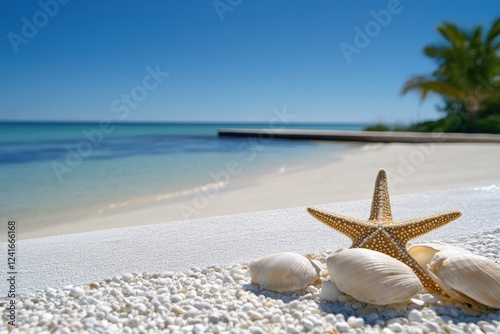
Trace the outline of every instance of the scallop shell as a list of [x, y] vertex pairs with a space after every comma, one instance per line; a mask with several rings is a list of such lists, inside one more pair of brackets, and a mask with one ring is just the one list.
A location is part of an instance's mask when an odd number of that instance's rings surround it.
[[327, 266], [329, 273], [339, 290], [361, 301], [378, 305], [385, 305], [395, 303], [403, 302], [408, 300], [423, 289], [420, 281], [409, 266], [385, 254], [376, 251], [360, 248], [353, 248], [331, 255], [327, 260]]
[[297, 253], [283, 252], [270, 254], [260, 258], [254, 261], [249, 264], [249, 273], [252, 283], [257, 285], [261, 288], [281, 292], [286, 292], [297, 291], [305, 288], [318, 279], [321, 269], [317, 264], [305, 257]]
[[500, 265], [488, 259], [488, 258], [464, 251], [460, 252], [454, 251], [440, 251], [435, 254], [432, 260], [427, 267], [429, 274], [444, 291], [452, 298], [460, 302], [470, 303], [474, 304], [477, 303], [494, 308], [500, 309]]
[[442, 251], [456, 251], [460, 252], [465, 251], [449, 245], [438, 243], [424, 243], [418, 244], [413, 246], [409, 248], [408, 252], [418, 263], [421, 267], [425, 269], [432, 260], [435, 254]]

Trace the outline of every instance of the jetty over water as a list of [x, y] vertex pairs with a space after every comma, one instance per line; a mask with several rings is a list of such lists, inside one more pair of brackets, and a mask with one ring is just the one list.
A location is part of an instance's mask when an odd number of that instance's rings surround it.
[[426, 133], [416, 132], [371, 131], [352, 131], [330, 130], [311, 130], [289, 129], [255, 129], [233, 128], [225, 128], [217, 130], [220, 137], [250, 137], [275, 138], [295, 140], [313, 140], [336, 141], [363, 142], [382, 142], [389, 143], [393, 142], [406, 143], [428, 143], [432, 142], [437, 143], [447, 142], [452, 143], [500, 143], [500, 135], [494, 134], [443, 133], [439, 132]]

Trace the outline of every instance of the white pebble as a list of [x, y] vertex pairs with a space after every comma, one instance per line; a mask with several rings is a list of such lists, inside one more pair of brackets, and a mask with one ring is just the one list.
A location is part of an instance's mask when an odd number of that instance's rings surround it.
[[424, 294], [421, 296], [421, 300], [427, 303], [437, 303], [439, 300], [440, 299], [439, 296], [434, 295], [430, 294]]
[[311, 330], [314, 328], [314, 323], [311, 321], [307, 319], [302, 319], [302, 324], [306, 330], [310, 331]]
[[132, 328], [137, 328], [139, 325], [139, 321], [136, 319], [130, 319], [127, 323], [128, 326]]
[[408, 315], [408, 319], [409, 321], [420, 322], [422, 321], [422, 313], [418, 310], [411, 310]]
[[251, 334], [265, 334], [264, 330], [262, 328], [255, 326], [250, 326], [248, 329]]
[[320, 299], [329, 302], [336, 302], [341, 293], [334, 282], [330, 280], [326, 280], [322, 282], [321, 290]]
[[348, 323], [343, 321], [339, 322], [338, 321], [335, 325], [337, 330], [340, 332], [345, 332], [349, 331], [350, 327]]
[[207, 309], [211, 309], [211, 304], [206, 302], [197, 302], [192, 305], [199, 310]]
[[363, 318], [357, 318], [353, 316], [352, 316], [347, 319], [347, 321], [348, 325], [353, 328], [361, 328], [364, 326], [364, 322]]
[[401, 324], [399, 323], [392, 323], [387, 326], [390, 330], [396, 333], [401, 333], [403, 330], [403, 328]]
[[173, 303], [177, 303], [185, 299], [184, 298], [182, 295], [178, 294], [175, 295], [172, 295], [170, 298], [170, 299]]
[[122, 279], [127, 282], [129, 282], [135, 277], [130, 273], [126, 273], [122, 275]]
[[112, 296], [117, 297], [123, 297], [123, 296], [122, 292], [115, 288], [113, 289], [112, 289], [110, 293], [111, 293]]
[[[417, 295], [411, 302], [384, 306], [355, 301], [348, 295], [335, 291], [339, 295], [325, 299], [324, 282], [320, 291], [318, 283], [291, 294], [282, 294], [254, 288], [244, 273], [249, 266], [242, 264], [229, 267], [218, 266], [202, 268], [193, 267], [191, 271], [165, 273], [160, 275], [129, 273], [116, 276], [111, 279], [82, 286], [67, 286], [61, 289], [50, 288], [19, 297], [15, 305], [18, 309], [18, 332], [29, 332], [36, 323], [36, 331], [42, 333], [52, 332], [58, 325], [60, 333], [91, 332], [156, 333], [160, 332], [185, 333], [261, 333], [276, 332], [320, 334], [324, 332], [373, 333], [393, 333], [397, 332], [420, 334], [437, 332], [462, 333], [499, 332], [500, 320], [497, 312], [478, 306], [470, 306], [448, 300], [432, 294]], [[454, 245], [466, 244], [469, 250], [496, 260], [500, 243], [500, 235], [489, 232], [478, 236], [448, 240]], [[330, 253], [310, 254], [310, 258], [323, 262]], [[339, 302], [334, 304], [324, 303], [328, 299]]]
[[75, 298], [79, 298], [85, 294], [85, 291], [83, 289], [76, 287], [75, 287], [71, 289], [69, 294], [70, 296]]
[[263, 319], [263, 315], [257, 311], [251, 310], [247, 313], [251, 320], [252, 319], [254, 321], [258, 320], [262, 320]]
[[204, 326], [201, 324], [195, 324], [193, 327], [193, 333], [196, 334], [201, 334], [205, 332], [205, 326]]
[[112, 314], [107, 314], [109, 315], [105, 318], [109, 321], [113, 323], [117, 323], [119, 322], [119, 318], [116, 315]]

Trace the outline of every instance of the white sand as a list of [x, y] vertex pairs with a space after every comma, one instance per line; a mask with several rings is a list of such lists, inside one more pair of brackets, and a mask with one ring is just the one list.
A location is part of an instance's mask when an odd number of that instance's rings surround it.
[[321, 203], [327, 203], [370, 198], [372, 194], [372, 188], [378, 169], [385, 168], [389, 175], [391, 195], [468, 186], [480, 186], [500, 183], [500, 144], [430, 144], [369, 144], [358, 150], [337, 153], [331, 156], [341, 160], [317, 168], [264, 177], [247, 186], [238, 188], [231, 182], [214, 197], [209, 198], [203, 193], [185, 198], [175, 203], [168, 203], [121, 213], [117, 213], [67, 224], [58, 225], [29, 231], [21, 231], [20, 239], [129, 226], [161, 223], [165, 222], [247, 212], [277, 209]]
[[[349, 239], [320, 223], [307, 213], [305, 206], [296, 208], [174, 222], [24, 240], [18, 241], [18, 292], [23, 293], [46, 287], [62, 287], [68, 284], [82, 284], [107, 278], [127, 272], [156, 272], [185, 270], [193, 266], [225, 265], [250, 261], [265, 254], [281, 251], [291, 251], [303, 254], [335, 250], [350, 245]], [[500, 186], [477, 187], [392, 196], [393, 217], [398, 221], [457, 209], [463, 213], [463, 217], [425, 236], [419, 240], [443, 239], [469, 235], [483, 231], [492, 231], [500, 226]], [[369, 215], [371, 199], [317, 206], [337, 213], [366, 219]], [[6, 272], [2, 272], [0, 279], [0, 292], [7, 291]], [[2, 243], [0, 251], [5, 255], [7, 245]]]

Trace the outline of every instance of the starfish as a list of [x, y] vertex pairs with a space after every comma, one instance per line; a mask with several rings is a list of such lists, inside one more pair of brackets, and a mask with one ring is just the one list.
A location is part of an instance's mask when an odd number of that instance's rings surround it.
[[462, 213], [455, 211], [447, 212], [421, 218], [399, 222], [393, 221], [389, 195], [387, 177], [385, 170], [381, 169], [377, 175], [369, 220], [363, 220], [344, 216], [312, 208], [307, 208], [309, 213], [324, 224], [348, 236], [352, 241], [351, 248], [365, 248], [384, 253], [408, 265], [414, 272], [428, 291], [432, 293], [444, 294], [441, 288], [430, 278], [426, 272], [408, 252], [406, 246], [408, 241], [443, 226], [460, 217]]

